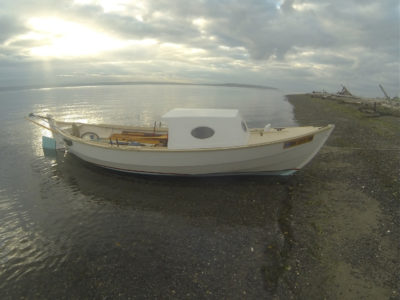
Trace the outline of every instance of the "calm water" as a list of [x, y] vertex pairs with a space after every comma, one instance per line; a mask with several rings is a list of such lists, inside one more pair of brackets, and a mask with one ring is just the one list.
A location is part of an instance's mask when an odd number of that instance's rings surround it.
[[22, 119], [30, 112], [42, 114], [51, 113], [58, 119], [127, 124], [143, 124], [150, 125], [169, 109], [179, 107], [239, 108], [250, 127], [260, 127], [270, 122], [274, 127], [294, 125], [291, 106], [278, 91], [244, 88], [191, 86], [137, 85], [94, 87], [64, 88], [0, 92], [0, 281], [0, 294], [2, 299], [23, 297], [43, 299], [66, 298], [201, 298], [230, 299], [267, 297], [272, 289], [266, 284], [265, 269], [277, 267], [277, 257], [268, 253], [268, 249], [282, 247], [282, 233], [278, 221], [286, 191], [279, 179], [272, 177], [252, 177], [183, 179], [122, 175], [93, 167], [69, 155], [62, 153], [46, 158], [41, 148], [41, 135], [49, 135], [46, 131]]

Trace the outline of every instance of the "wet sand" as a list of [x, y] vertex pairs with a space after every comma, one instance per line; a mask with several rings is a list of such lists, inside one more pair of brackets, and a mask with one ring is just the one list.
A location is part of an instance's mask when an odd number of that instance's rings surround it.
[[287, 229], [286, 240], [287, 246], [281, 254], [283, 259], [282, 272], [276, 286], [276, 295], [281, 299], [398, 299], [400, 288], [400, 226], [400, 118], [388, 116], [372, 118], [360, 111], [357, 105], [310, 97], [306, 95], [292, 95], [287, 97], [294, 106], [295, 117], [301, 125], [334, 123], [336, 127], [326, 145], [312, 162], [290, 179], [287, 186], [290, 195], [285, 214], [282, 218], [282, 227]]

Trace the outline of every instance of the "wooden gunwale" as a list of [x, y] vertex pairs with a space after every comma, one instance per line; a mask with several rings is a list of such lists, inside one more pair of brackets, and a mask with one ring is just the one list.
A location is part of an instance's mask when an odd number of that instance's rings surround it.
[[[187, 149], [169, 149], [166, 147], [142, 146], [120, 145], [119, 146], [96, 142], [97, 141], [83, 140], [82, 138], [76, 137], [56, 127], [54, 129], [58, 134], [67, 139], [78, 143], [85, 144], [96, 147], [118, 151], [139, 151], [172, 152], [184, 152], [225, 151], [263, 147], [269, 145], [277, 144], [300, 138], [318, 134], [332, 129], [335, 125], [330, 124], [323, 127], [313, 127], [316, 129], [294, 137], [288, 137], [266, 142], [250, 144], [238, 146], [209, 148]], [[148, 131], [153, 129], [150, 127], [137, 127], [119, 126], [100, 124], [99, 125], [80, 123], [75, 123], [78, 125], [91, 125], [116, 129], [126, 129], [131, 130], [142, 129]], [[250, 129], [251, 134], [260, 134], [258, 133], [264, 129], [253, 128], [255, 129]], [[72, 122], [56, 122], [56, 123], [71, 124], [72, 126]], [[167, 131], [167, 128], [157, 128], [157, 130]]]

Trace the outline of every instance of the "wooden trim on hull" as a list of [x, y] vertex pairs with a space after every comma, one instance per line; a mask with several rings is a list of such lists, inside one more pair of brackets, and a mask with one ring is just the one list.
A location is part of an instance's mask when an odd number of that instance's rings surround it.
[[[57, 128], [55, 128], [57, 134], [61, 135], [62, 137], [75, 142], [101, 148], [110, 149], [117, 151], [129, 151], [136, 152], [134, 151], [157, 152], [201, 152], [206, 151], [213, 152], [211, 151], [232, 150], [244, 148], [253, 148], [262, 147], [268, 145], [278, 144], [284, 142], [291, 142], [293, 138], [284, 138], [266, 142], [250, 144], [239, 146], [225, 147], [189, 149], [169, 149], [166, 147], [149, 147], [133, 146], [119, 145], [121, 146], [100, 143], [91, 141], [87, 141], [69, 134]], [[334, 125], [330, 124], [323, 127], [316, 127], [314, 131], [301, 135], [297, 136], [294, 140], [296, 140], [311, 136], [317, 135], [325, 131], [331, 131], [334, 129]]]

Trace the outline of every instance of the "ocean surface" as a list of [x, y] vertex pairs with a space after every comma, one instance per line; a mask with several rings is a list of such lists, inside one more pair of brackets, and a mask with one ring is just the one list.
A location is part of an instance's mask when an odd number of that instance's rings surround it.
[[258, 299], [268, 297], [272, 290], [266, 285], [265, 269], [277, 267], [277, 257], [267, 253], [271, 246], [282, 247], [282, 232], [279, 222], [279, 215], [283, 205], [277, 195], [285, 194], [279, 179], [274, 177], [168, 178], [120, 174], [95, 167], [81, 161], [72, 155], [59, 152], [45, 157], [41, 145], [41, 136], [50, 134], [46, 130], [23, 119], [31, 112], [42, 114], [50, 113], [58, 119], [121, 124], [151, 125], [170, 109], [177, 107], [238, 108], [250, 127], [262, 127], [268, 123], [280, 127], [294, 125], [292, 107], [277, 90], [236, 87], [159, 85], [142, 85], [74, 87], [5, 91], [0, 91], [0, 299], [32, 298], [37, 299], [173, 298]]

